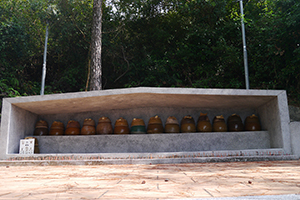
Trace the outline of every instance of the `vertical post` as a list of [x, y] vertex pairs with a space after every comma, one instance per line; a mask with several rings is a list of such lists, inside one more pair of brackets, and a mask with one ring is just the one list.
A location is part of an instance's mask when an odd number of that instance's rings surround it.
[[48, 33], [48, 21], [47, 24], [46, 29], [45, 44], [44, 51], [43, 64], [42, 75], [41, 88], [40, 95], [44, 95], [45, 80], [46, 76], [46, 61], [47, 49]]
[[249, 82], [248, 65], [247, 52], [246, 43], [245, 28], [244, 23], [244, 19], [243, 4], [243, 0], [239, 0], [240, 2], [241, 21], [242, 31], [243, 47], [244, 63], [245, 77], [246, 89], [249, 89]]
[[93, 5], [93, 21], [92, 25], [91, 46], [91, 57], [90, 74], [90, 90], [101, 90], [102, 88], [102, 67], [101, 63], [102, 45], [102, 16], [103, 18], [102, 8], [103, 0], [94, 0]]

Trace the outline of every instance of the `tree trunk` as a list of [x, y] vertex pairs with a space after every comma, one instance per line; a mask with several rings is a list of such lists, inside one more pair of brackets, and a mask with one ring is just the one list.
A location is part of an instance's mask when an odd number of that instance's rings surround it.
[[90, 90], [101, 90], [102, 88], [102, 72], [101, 57], [102, 39], [101, 41], [102, 31], [102, 4], [103, 0], [94, 0], [93, 7], [93, 24], [92, 28], [91, 45], [91, 71], [90, 86]]

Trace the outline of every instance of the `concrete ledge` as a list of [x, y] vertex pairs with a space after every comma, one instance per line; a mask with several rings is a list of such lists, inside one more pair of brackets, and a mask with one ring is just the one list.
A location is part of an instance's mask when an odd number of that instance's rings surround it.
[[8, 154], [8, 160], [47, 160], [45, 159], [52, 160], [72, 160], [95, 159], [132, 159], [130, 158], [141, 159], [170, 158], [176, 158], [199, 157], [211, 157], [246, 156], [275, 156], [290, 155], [285, 153], [283, 149], [279, 148], [271, 148], [269, 149], [256, 149], [234, 150], [229, 151], [227, 150], [219, 151], [221, 150], [213, 151], [202, 151], [170, 152], [138, 153], [76, 153], [56, 154], [58, 153], [52, 154], [48, 153], [44, 154]]
[[167, 152], [145, 153], [100, 153], [86, 154], [88, 153], [80, 154], [34, 154], [30, 155], [20, 154], [9, 154], [7, 160], [0, 161], [3, 165], [9, 164], [12, 165], [73, 165], [80, 165], [89, 164], [89, 165], [100, 164], [170, 164], [194, 162], [225, 162], [248, 161], [257, 161], [280, 160], [289, 160], [298, 159], [297, 156], [285, 154], [284, 149], [253, 149], [249, 150], [216, 151], [181, 152]]
[[251, 149], [270, 149], [270, 137], [267, 131], [254, 131], [252, 132], [225, 132], [195, 133], [158, 134], [144, 134], [136, 135], [132, 134], [124, 135], [105, 135], [83, 136], [37, 136], [41, 153], [122, 153], [143, 153], [150, 152], [148, 153], [160, 152], [205, 151], [228, 150]]
[[57, 161], [53, 160], [49, 161], [50, 160], [34, 160], [12, 161], [0, 161], [0, 166], [30, 166], [34, 165], [34, 166], [38, 165], [42, 166], [68, 165], [109, 165], [140, 164], [170, 164], [191, 163], [195, 163], [218, 162], [245, 162], [264, 161], [268, 161], [291, 160], [298, 160], [297, 156], [290, 155], [288, 156], [246, 156], [228, 157], [212, 157], [190, 158], [181, 158], [163, 159], [165, 158], [159, 159], [111, 159], [89, 160], [61, 160]]

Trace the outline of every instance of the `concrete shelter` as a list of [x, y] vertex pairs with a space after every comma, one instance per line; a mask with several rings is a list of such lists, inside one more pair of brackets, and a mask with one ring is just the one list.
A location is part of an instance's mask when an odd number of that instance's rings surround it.
[[82, 155], [89, 154], [105, 156], [116, 154], [120, 157], [131, 154], [142, 156], [149, 153], [161, 153], [170, 154], [188, 152], [198, 153], [220, 151], [224, 152], [237, 151], [250, 151], [257, 152], [276, 151], [285, 154], [292, 154], [289, 113], [288, 108], [286, 92], [282, 90], [257, 90], [223, 89], [175, 88], [160, 88], [138, 87], [139, 88], [118, 89], [34, 96], [10, 98], [4, 98], [3, 101], [0, 142], [0, 159], [6, 159], [19, 156], [19, 141], [27, 136], [32, 136], [36, 122], [41, 119], [46, 120], [50, 127], [53, 121], [60, 121], [67, 125], [68, 120], [78, 120], [82, 125], [84, 118], [92, 118], [97, 122], [100, 117], [105, 116], [109, 117], [113, 124], [120, 117], [127, 119], [129, 125], [133, 118], [143, 118], [147, 126], [149, 118], [156, 115], [160, 116], [164, 124], [168, 116], [175, 116], [179, 121], [186, 115], [191, 115], [197, 123], [200, 112], [207, 113], [211, 121], [217, 115], [223, 115], [225, 119], [236, 112], [244, 120], [248, 115], [256, 114], [260, 119], [263, 131], [249, 132], [229, 132], [161, 134], [127, 135], [62, 136], [38, 136], [41, 154], [34, 156], [57, 155]]

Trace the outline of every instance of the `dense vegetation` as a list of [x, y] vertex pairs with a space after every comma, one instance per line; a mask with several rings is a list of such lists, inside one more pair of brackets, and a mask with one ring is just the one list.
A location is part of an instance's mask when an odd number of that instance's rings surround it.
[[[104, 2], [103, 11], [103, 36], [102, 43], [103, 89], [140, 86], [173, 87], [226, 88], [245, 88], [242, 43], [239, 4], [236, 0], [112, 0]], [[86, 90], [90, 52], [90, 45], [92, 17], [92, 0], [0, 0], [0, 96], [34, 95], [40, 92], [45, 32], [47, 21], [50, 29], [48, 44], [46, 85], [45, 94]], [[249, 67], [250, 89], [287, 89], [290, 102], [299, 102], [300, 96], [300, 47], [300, 2], [295, 0], [244, 0], [244, 7]]]

